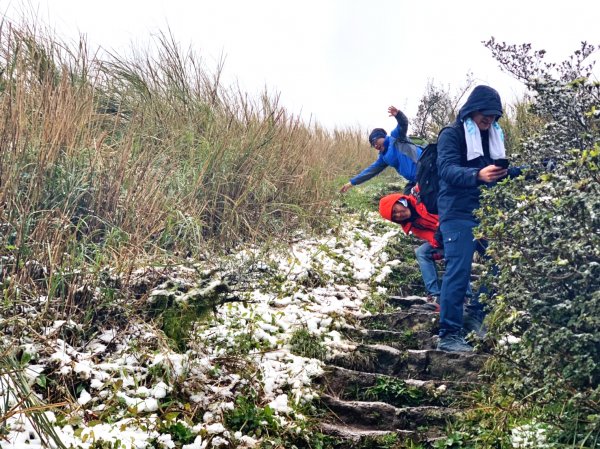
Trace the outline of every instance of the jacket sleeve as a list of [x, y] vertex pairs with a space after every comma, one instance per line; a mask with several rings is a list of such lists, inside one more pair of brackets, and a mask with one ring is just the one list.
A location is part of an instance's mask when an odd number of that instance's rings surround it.
[[390, 135], [394, 137], [400, 141], [406, 141], [407, 139], [408, 123], [408, 119], [402, 111], [398, 110], [398, 112], [395, 117], [398, 124], [395, 129], [391, 131]]
[[380, 155], [376, 161], [357, 175], [350, 180], [351, 185], [357, 185], [369, 180], [380, 173], [388, 166], [387, 164]]
[[470, 187], [478, 185], [477, 175], [480, 169], [476, 168], [465, 167], [461, 165], [461, 147], [460, 140], [462, 136], [451, 127], [442, 131], [439, 137], [437, 145], [438, 154], [437, 161], [439, 175], [444, 181], [450, 185], [465, 187]]

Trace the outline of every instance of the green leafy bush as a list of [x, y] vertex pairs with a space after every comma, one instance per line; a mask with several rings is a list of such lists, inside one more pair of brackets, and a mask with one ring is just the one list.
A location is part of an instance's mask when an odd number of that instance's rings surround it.
[[504, 181], [498, 188], [485, 190], [482, 205], [478, 215], [481, 220], [481, 234], [490, 239], [489, 255], [500, 274], [486, 277], [497, 293], [489, 299], [494, 309], [490, 322], [492, 335], [498, 339], [496, 354], [499, 360], [498, 383], [502, 394], [521, 403], [520, 414], [529, 408], [544, 406], [537, 421], [552, 424], [554, 442], [575, 447], [598, 447], [600, 431], [600, 134], [599, 130], [600, 84], [589, 80], [591, 69], [585, 62], [595, 48], [585, 44], [567, 61], [559, 65], [542, 63], [545, 52], [532, 52], [529, 45], [518, 47], [492, 42], [487, 43], [503, 66], [525, 81], [535, 94], [531, 111], [544, 119], [545, 125], [522, 142], [522, 157], [531, 163], [529, 173], [512, 181]]

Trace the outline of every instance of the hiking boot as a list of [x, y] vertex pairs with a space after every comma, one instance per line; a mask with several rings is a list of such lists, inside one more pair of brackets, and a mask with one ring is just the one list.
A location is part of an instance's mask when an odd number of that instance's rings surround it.
[[461, 335], [457, 334], [448, 334], [440, 338], [437, 345], [437, 349], [440, 350], [450, 352], [472, 352], [473, 350], [472, 346], [469, 345]]
[[439, 313], [440, 309], [440, 308], [439, 304], [435, 303], [423, 303], [425, 304], [420, 304], [412, 306], [413, 310], [414, 309], [429, 311]]
[[465, 336], [471, 332], [474, 332], [475, 336], [480, 339], [484, 338], [487, 332], [487, 328], [483, 322], [484, 316], [482, 312], [465, 307], [463, 317], [463, 333]]

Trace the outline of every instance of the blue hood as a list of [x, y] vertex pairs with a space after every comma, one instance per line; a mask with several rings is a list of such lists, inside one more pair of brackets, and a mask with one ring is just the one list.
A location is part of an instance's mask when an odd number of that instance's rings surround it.
[[458, 116], [458, 120], [462, 122], [472, 113], [478, 111], [484, 111], [488, 113], [493, 113], [499, 116], [503, 114], [501, 99], [497, 91], [489, 86], [479, 85], [472, 92], [465, 103], [460, 110]]

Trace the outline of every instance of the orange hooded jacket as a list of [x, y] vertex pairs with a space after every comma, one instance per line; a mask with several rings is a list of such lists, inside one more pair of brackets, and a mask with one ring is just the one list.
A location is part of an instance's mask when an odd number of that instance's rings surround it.
[[392, 209], [395, 203], [402, 199], [406, 199], [410, 204], [412, 208], [416, 211], [417, 217], [412, 220], [408, 220], [400, 224], [406, 234], [412, 234], [422, 239], [427, 241], [435, 248], [440, 248], [440, 245], [435, 238], [435, 234], [438, 229], [439, 225], [438, 215], [429, 213], [423, 203], [418, 203], [414, 195], [397, 194], [390, 194], [380, 199], [379, 210], [382, 217], [392, 222]]

